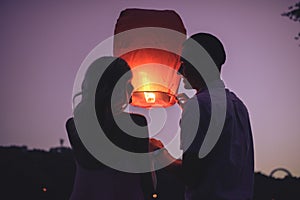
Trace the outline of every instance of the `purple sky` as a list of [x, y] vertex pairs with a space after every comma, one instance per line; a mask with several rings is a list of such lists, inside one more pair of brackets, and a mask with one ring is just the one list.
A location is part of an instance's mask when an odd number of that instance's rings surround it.
[[39, 148], [48, 149], [59, 144], [59, 138], [65, 138], [68, 145], [64, 124], [66, 119], [72, 115], [71, 102], [72, 89], [76, 73], [82, 61], [93, 48], [99, 43], [112, 35], [116, 21], [122, 9], [135, 7], [152, 9], [171, 9], [176, 11], [183, 20], [189, 35], [198, 32], [209, 32], [219, 37], [224, 43], [227, 53], [227, 57], [222, 76], [228, 88], [237, 93], [247, 106], [251, 116], [255, 147], [255, 170], [269, 174], [273, 168], [284, 167], [291, 171], [295, 176], [300, 176], [299, 142], [300, 138], [299, 124], [300, 114], [300, 89], [299, 42], [293, 39], [299, 31], [299, 24], [279, 15], [297, 1], [289, 0], [263, 1], [258, 0], [252, 1], [217, 1], [213, 0], [196, 3], [185, 3], [178, 1], [112, 1], [110, 3], [69, 1], [10, 1], [2, 0], [0, 4], [0, 53], [1, 57], [0, 61], [1, 117], [1, 126], [0, 145], [26, 145], [31, 148]]

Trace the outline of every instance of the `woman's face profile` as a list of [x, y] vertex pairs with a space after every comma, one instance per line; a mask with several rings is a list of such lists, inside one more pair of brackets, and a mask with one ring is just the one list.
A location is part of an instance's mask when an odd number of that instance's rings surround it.
[[122, 78], [120, 78], [119, 82], [118, 82], [116, 87], [120, 89], [118, 89], [114, 88], [113, 91], [114, 90], [112, 98], [112, 105], [114, 111], [115, 109], [115, 112], [123, 111], [130, 102], [131, 96], [134, 89], [134, 88], [131, 82], [132, 82], [132, 74], [130, 71], [124, 74]]
[[127, 81], [125, 90], [126, 96], [126, 103], [130, 102], [130, 99], [133, 92], [134, 88], [131, 82], [132, 82], [132, 75]]

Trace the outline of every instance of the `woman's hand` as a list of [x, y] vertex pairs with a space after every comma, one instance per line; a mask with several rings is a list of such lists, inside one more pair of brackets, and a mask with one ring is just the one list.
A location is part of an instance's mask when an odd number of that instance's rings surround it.
[[152, 138], [150, 138], [149, 141], [149, 151], [152, 152], [157, 150], [160, 149], [164, 148], [164, 147], [163, 143], [159, 140]]

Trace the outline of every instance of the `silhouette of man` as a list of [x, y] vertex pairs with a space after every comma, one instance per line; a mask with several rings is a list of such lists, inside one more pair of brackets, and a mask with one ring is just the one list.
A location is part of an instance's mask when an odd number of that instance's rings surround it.
[[[190, 37], [184, 44], [182, 55], [182, 65], [179, 71], [184, 77], [184, 87], [187, 89], [196, 89], [196, 95], [181, 105], [183, 110], [180, 126], [181, 126], [181, 147], [183, 151], [183, 155], [182, 160], [175, 160], [168, 152], [160, 141], [151, 138], [151, 149], [157, 149], [162, 148], [163, 150], [154, 157], [155, 161], [159, 162], [174, 161], [166, 168], [180, 177], [186, 185], [185, 200], [193, 200], [206, 199], [213, 200], [217, 199], [240, 200], [252, 199], [253, 193], [254, 165], [254, 159], [252, 133], [247, 108], [239, 98], [232, 92], [225, 88], [224, 84], [220, 77], [221, 68], [226, 59], [225, 51], [221, 42], [213, 35], [206, 33], [199, 33]], [[212, 110], [212, 101], [210, 95], [215, 90], [223, 90], [225, 92], [226, 104], [226, 110], [224, 126], [218, 139], [212, 150], [203, 158], [199, 158], [199, 152], [205, 138], [211, 122]], [[200, 53], [194, 52], [190, 41], [195, 41], [203, 47], [209, 55], [218, 69], [217, 75], [204, 79], [191, 63], [183, 58], [199, 59]], [[195, 119], [195, 108], [192, 103], [192, 99], [197, 101], [199, 109], [200, 115], [198, 122], [197, 132], [190, 145], [188, 140], [191, 140], [190, 131], [191, 122]], [[208, 90], [207, 84], [210, 84], [210, 89]], [[215, 102], [217, 108], [218, 109], [218, 102]]]

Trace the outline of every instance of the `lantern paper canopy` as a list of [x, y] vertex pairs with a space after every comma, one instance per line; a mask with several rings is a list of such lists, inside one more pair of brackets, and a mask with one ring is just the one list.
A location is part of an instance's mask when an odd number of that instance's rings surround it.
[[176, 12], [169, 10], [162, 10], [127, 9], [122, 11], [117, 21], [114, 34], [114, 56], [123, 58], [129, 65], [132, 70], [133, 76], [132, 83], [134, 90], [132, 97], [132, 105], [146, 108], [153, 107], [167, 107], [176, 103], [176, 95], [179, 85], [180, 77], [177, 73], [180, 66], [180, 57], [183, 43], [186, 38], [186, 30], [180, 17]]

